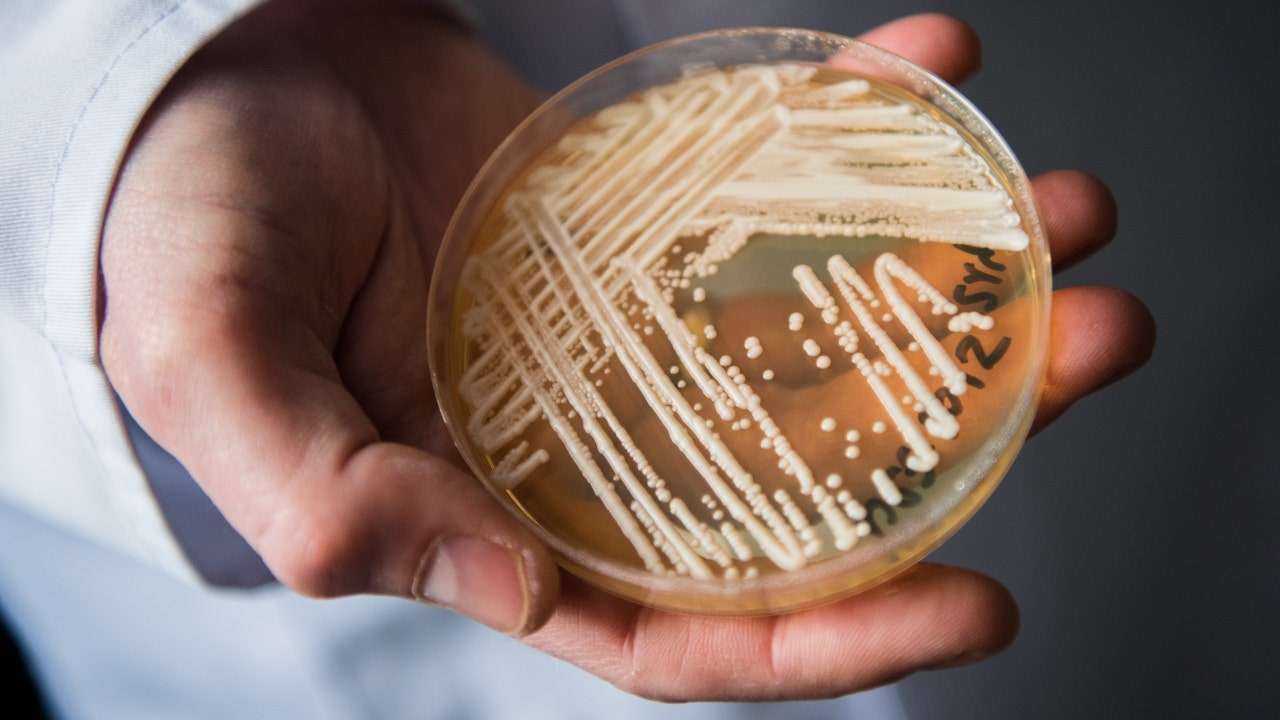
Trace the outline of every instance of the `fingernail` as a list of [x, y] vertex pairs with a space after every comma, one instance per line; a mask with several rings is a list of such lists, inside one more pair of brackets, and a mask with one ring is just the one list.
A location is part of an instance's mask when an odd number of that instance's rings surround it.
[[496, 630], [512, 635], [519, 634], [527, 625], [529, 612], [529, 595], [523, 560], [518, 553], [485, 540], [462, 535], [437, 540], [424, 555], [415, 585], [415, 594], [419, 599], [460, 613]]

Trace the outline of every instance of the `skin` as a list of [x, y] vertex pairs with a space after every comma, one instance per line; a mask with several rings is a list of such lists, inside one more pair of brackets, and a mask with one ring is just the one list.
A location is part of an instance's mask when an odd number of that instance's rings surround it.
[[[537, 103], [537, 96], [463, 31], [434, 15], [388, 2], [352, 3], [275, 1], [237, 23], [196, 55], [163, 92], [135, 136], [109, 207], [101, 251], [105, 291], [100, 353], [113, 385], [141, 425], [184, 464], [286, 587], [317, 598], [373, 593], [437, 601], [640, 695], [665, 700], [819, 698], [876, 686], [921, 669], [971, 663], [1012, 643], [1019, 622], [1014, 599], [998, 582], [968, 570], [925, 563], [866, 593], [808, 611], [773, 617], [731, 618], [678, 615], [630, 604], [560, 574], [550, 554], [460, 467], [432, 396], [424, 335], [426, 293], [438, 244], [452, 209], [487, 153]], [[1115, 288], [1079, 287], [1055, 292], [1051, 327], [1051, 355], [1036, 427], [1041, 428], [1079, 399], [1138, 368], [1151, 353], [1155, 326], [1141, 302]], [[1057, 267], [1066, 267], [1105, 246], [1115, 232], [1116, 206], [1104, 184], [1086, 174], [1064, 170], [1033, 180]], [[864, 38], [957, 83], [978, 69], [980, 52], [975, 32], [953, 18], [924, 14], [873, 29]]]

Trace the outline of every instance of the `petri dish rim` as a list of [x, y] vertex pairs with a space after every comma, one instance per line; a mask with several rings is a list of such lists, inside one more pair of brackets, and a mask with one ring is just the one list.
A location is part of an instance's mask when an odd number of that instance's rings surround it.
[[[492, 493], [554, 550], [564, 568], [607, 590], [647, 605], [682, 611], [715, 614], [756, 614], [795, 610], [844, 597], [883, 582], [918, 562], [962, 527], [991, 495], [1013, 462], [1014, 453], [1002, 451], [1023, 441], [1034, 417], [1047, 347], [1051, 281], [1049, 252], [1027, 176], [1010, 147], [981, 112], [959, 92], [937, 76], [896, 55], [851, 38], [824, 32], [791, 28], [750, 27], [719, 30], [675, 38], [632, 52], [596, 69], [552, 96], [511, 132], [490, 157], [464, 195], [446, 231], [431, 283], [427, 330], [432, 381], [445, 423], [467, 464]], [[929, 535], [900, 538], [891, 548], [894, 560], [860, 567], [862, 553], [848, 553], [816, 563], [799, 572], [728, 581], [660, 576], [598, 557], [589, 550], [568, 543], [521, 510], [516, 499], [487, 480], [492, 465], [469, 450], [461, 420], [467, 411], [446, 381], [448, 363], [457, 361], [457, 348], [447, 347], [448, 328], [455, 320], [456, 272], [469, 250], [474, 232], [513, 181], [571, 126], [592, 113], [650, 87], [675, 80], [692, 71], [755, 64], [795, 63], [821, 65], [830, 63], [835, 56], [847, 71], [852, 63], [911, 94], [961, 128], [970, 144], [1009, 181], [1006, 187], [1020, 211], [1031, 242], [1031, 282], [1038, 296], [1029, 371], [1008, 419], [999, 427], [988, 451], [965, 476], [979, 478], [951, 504], [938, 510], [938, 524]]]

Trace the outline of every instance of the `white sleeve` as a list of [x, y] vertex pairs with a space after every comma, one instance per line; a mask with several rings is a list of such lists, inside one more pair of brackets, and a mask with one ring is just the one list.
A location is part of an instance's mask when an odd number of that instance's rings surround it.
[[0, 103], [4, 120], [0, 140], [0, 500], [193, 581], [197, 575], [175, 541], [136, 458], [115, 398], [97, 357], [99, 276], [98, 248], [104, 212], [116, 172], [134, 128], [158, 92], [195, 49], [261, 0], [6, 0], [0, 8]]

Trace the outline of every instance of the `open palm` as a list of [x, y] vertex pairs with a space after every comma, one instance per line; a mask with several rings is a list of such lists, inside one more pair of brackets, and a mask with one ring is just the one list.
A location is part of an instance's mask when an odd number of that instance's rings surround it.
[[[452, 208], [487, 154], [539, 98], [451, 22], [398, 4], [275, 1], [239, 23], [191, 60], [158, 101], [135, 137], [111, 204], [102, 248], [106, 298], [101, 344], [104, 364], [120, 396], [146, 430], [179, 459], [286, 586], [315, 597], [374, 592], [425, 599], [452, 607], [640, 694], [667, 699], [769, 699], [829, 696], [889, 681], [914, 670], [978, 659], [1007, 645], [1017, 628], [1016, 607], [1002, 586], [970, 571], [927, 564], [869, 592], [814, 610], [776, 617], [718, 618], [678, 615], [635, 606], [560, 575], [548, 551], [460, 468], [431, 393], [424, 334], [426, 293], [436, 251]], [[1084, 395], [1140, 365], [1150, 351], [1154, 330], [1142, 304], [1117, 290], [1082, 288], [1055, 293], [1051, 355], [1038, 425], [1043, 425]], [[1034, 180], [1056, 263], [1067, 264], [1106, 243], [1114, 230], [1115, 208], [1104, 186], [1084, 174], [1060, 171]], [[864, 37], [957, 82], [977, 68], [978, 42], [964, 25], [943, 16], [917, 16], [884, 26]]]

